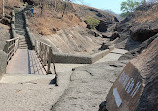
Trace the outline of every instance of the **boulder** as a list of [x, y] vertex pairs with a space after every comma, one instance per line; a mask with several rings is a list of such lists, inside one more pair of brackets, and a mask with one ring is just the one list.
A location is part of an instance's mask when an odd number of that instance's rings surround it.
[[96, 37], [100, 36], [101, 37], [103, 36], [98, 32], [95, 30], [89, 30], [89, 32], [88, 33]]
[[87, 27], [85, 28], [92, 29], [91, 25], [87, 25]]
[[112, 32], [115, 31], [116, 27], [116, 23], [114, 24], [110, 24], [107, 29], [108, 32]]
[[95, 28], [99, 31], [102, 32], [106, 32], [108, 27], [108, 24], [110, 24], [104, 21], [100, 20], [100, 21], [99, 25]]
[[104, 50], [109, 49], [109, 46], [111, 46], [105, 43], [102, 43], [101, 48], [100, 46], [99, 50]]
[[7, 54], [1, 50], [0, 51], [0, 80], [2, 78], [2, 74], [5, 74], [6, 73], [7, 61]]
[[111, 37], [110, 38], [111, 41], [115, 40], [117, 37], [120, 37], [119, 33], [116, 31], [114, 32], [113, 32]]
[[5, 17], [4, 18], [0, 20], [0, 23], [7, 25], [10, 25], [11, 21], [11, 20]]
[[102, 37], [105, 38], [110, 38], [111, 37], [113, 33], [111, 32], [105, 32], [107, 33], [102, 33]]
[[148, 47], [145, 51], [144, 51], [137, 57], [131, 60], [125, 67], [114, 83], [109, 92], [106, 99], [106, 110], [103, 106], [101, 107], [105, 109], [100, 109], [100, 111], [107, 111], [105, 110], [112, 111], [158, 111], [158, 100], [157, 102], [158, 94], [158, 66], [158, 47], [157, 42], [158, 44], [158, 38], [156, 38]]
[[130, 34], [132, 38], [133, 39], [137, 41], [141, 41], [142, 42], [153, 36], [158, 33], [158, 21], [153, 21], [155, 22], [144, 23], [137, 25], [137, 24], [131, 27], [130, 30]]
[[117, 37], [120, 37], [119, 33], [116, 31], [114, 32], [107, 32], [102, 34], [102, 37], [105, 38], [110, 38], [111, 41], [115, 40]]

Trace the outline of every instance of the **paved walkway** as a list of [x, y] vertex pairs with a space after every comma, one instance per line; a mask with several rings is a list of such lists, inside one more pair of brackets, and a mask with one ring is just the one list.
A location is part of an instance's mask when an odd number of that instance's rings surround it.
[[53, 83], [52, 85], [52, 81], [54, 77], [54, 75], [38, 75], [14, 74], [10, 74], [4, 75], [4, 76], [0, 82], [0, 111], [50, 111], [52, 104], [55, 104], [59, 98], [64, 92], [65, 89], [67, 89], [69, 83], [69, 79], [71, 74], [70, 72], [68, 73], [60, 74], [59, 72], [58, 77], [58, 82], [59, 86], [57, 88]]
[[37, 54], [36, 56], [35, 51], [26, 49], [18, 49], [14, 56], [12, 58], [9, 62], [7, 66], [7, 69], [6, 73], [9, 74], [46, 74], [46, 72], [43, 68], [38, 58], [37, 59]]

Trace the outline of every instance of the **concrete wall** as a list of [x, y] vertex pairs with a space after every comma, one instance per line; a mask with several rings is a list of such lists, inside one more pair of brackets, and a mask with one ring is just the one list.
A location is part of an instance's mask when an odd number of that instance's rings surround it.
[[[55, 63], [66, 63], [81, 64], [90, 64], [94, 63], [105, 56], [110, 53], [110, 50], [108, 49], [94, 54], [92, 55], [82, 55], [70, 54], [58, 53], [54, 53], [52, 59], [52, 63], [54, 59]], [[112, 47], [111, 45], [112, 50], [114, 47], [114, 46]]]
[[91, 56], [87, 55], [80, 55], [70, 54], [58, 53], [54, 53], [52, 59], [52, 63], [54, 58], [56, 64], [57, 63], [66, 63], [81, 64], [91, 64], [92, 63]]

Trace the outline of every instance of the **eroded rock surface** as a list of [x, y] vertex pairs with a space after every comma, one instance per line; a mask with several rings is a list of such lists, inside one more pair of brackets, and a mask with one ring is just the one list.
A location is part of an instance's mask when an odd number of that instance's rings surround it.
[[51, 43], [56, 51], [61, 53], [78, 54], [92, 54], [96, 52], [98, 52], [98, 50], [103, 42], [107, 43], [109, 41], [105, 38], [102, 38], [100, 34], [96, 31], [91, 31], [80, 26], [75, 26], [77, 27], [73, 27], [61, 30], [57, 32], [58, 33], [51, 36], [47, 36], [43, 37], [46, 41]]
[[[158, 94], [158, 89], [156, 84], [158, 84], [158, 66], [157, 68], [158, 62], [158, 47], [157, 42], [158, 44], [158, 38], [156, 38], [148, 47], [143, 53], [136, 58], [130, 61], [122, 71], [110, 90], [107, 96], [106, 102], [106, 107], [108, 111], [157, 111], [158, 109], [158, 100], [157, 102]], [[100, 111], [106, 111], [104, 106], [100, 107], [105, 109], [100, 109]]]
[[112, 62], [107, 62], [99, 63], [82, 67], [76, 68], [74, 70], [72, 74], [70, 79], [71, 81], [68, 89], [67, 90], [54, 106], [52, 107], [52, 111], [63, 111], [64, 108], [64, 111], [97, 111], [99, 107], [100, 102], [104, 99], [108, 92], [112, 84], [115, 80], [118, 75], [117, 74], [122, 70], [126, 63], [127, 62], [118, 62], [114, 61]]

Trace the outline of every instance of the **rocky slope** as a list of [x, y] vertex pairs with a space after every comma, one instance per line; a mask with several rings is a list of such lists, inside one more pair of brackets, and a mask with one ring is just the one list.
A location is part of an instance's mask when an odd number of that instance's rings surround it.
[[139, 56], [133, 59], [125, 66], [123, 70], [118, 77], [111, 88], [107, 96], [106, 101], [106, 107], [103, 103], [100, 105], [100, 109], [99, 111], [146, 111], [157, 111], [158, 109], [158, 103], [157, 99], [158, 95], [158, 89], [156, 84], [158, 83], [158, 66], [157, 68], [158, 62], [158, 47], [157, 42], [158, 44], [158, 38], [157, 38], [151, 42], [147, 49], [142, 52]]
[[6, 64], [7, 58], [7, 54], [5, 53], [6, 51], [6, 40], [10, 39], [9, 27], [5, 25], [1, 24], [0, 25], [0, 80], [2, 76], [2, 74], [6, 72], [6, 70], [7, 62]]
[[[49, 35], [53, 34], [62, 29], [69, 28], [67, 27], [77, 26], [79, 25], [84, 27], [91, 28], [89, 25], [90, 24], [86, 25], [84, 21], [88, 19], [86, 18], [89, 17], [94, 18], [100, 21], [99, 25], [95, 28], [100, 32], [104, 33], [105, 32], [109, 30], [107, 29], [120, 21], [113, 15], [107, 12], [97, 9], [83, 5], [75, 4], [74, 3], [64, 2], [60, 0], [53, 0], [55, 1], [48, 0], [43, 7], [43, 14], [41, 14], [40, 2], [36, 0], [25, 0], [30, 4], [35, 4], [34, 11], [35, 13], [33, 17], [29, 17], [30, 24], [30, 28], [36, 33], [37, 33], [41, 35]], [[66, 3], [66, 6], [65, 11], [59, 7], [65, 7], [65, 3]], [[45, 8], [45, 5], [48, 5], [48, 8]], [[113, 29], [110, 29], [110, 31], [113, 31]], [[44, 24], [42, 23], [45, 22]], [[64, 16], [63, 14], [64, 12]], [[48, 21], [50, 22], [47, 22]]]
[[9, 27], [5, 25], [1, 24], [0, 25], [0, 50], [5, 50], [6, 42], [6, 40], [10, 39]]
[[158, 11], [158, 4], [151, 4], [147, 5], [138, 7], [136, 11], [132, 13], [119, 24], [118, 23], [115, 30], [119, 32], [120, 38], [116, 46], [119, 48], [123, 48], [129, 50], [130, 52], [123, 57], [128, 58], [132, 58], [136, 56], [142, 52], [156, 37], [157, 39], [158, 27], [158, 17], [156, 16]]
[[96, 29], [101, 32], [106, 32], [108, 27], [112, 26], [111, 25], [116, 23], [119, 22], [119, 19], [113, 15], [107, 12], [91, 7], [85, 6], [86, 5], [73, 4], [73, 8], [75, 9], [75, 13], [80, 17], [81, 17], [82, 20], [86, 20], [86, 17], [90, 16], [95, 18], [99, 20], [100, 22], [98, 26], [97, 25]]
[[[109, 40], [113, 40], [119, 36], [118, 33], [114, 32], [114, 29], [116, 25], [119, 21], [116, 17], [109, 13], [101, 10], [86, 6], [72, 3], [68, 3], [67, 5], [66, 12], [63, 17], [64, 18], [61, 17], [62, 13], [62, 11], [53, 7], [44, 10], [44, 14], [42, 15], [40, 14], [39, 1], [34, 0], [35, 8], [34, 7], [35, 13], [32, 17], [28, 14], [27, 14], [29, 21], [29, 27], [33, 33], [34, 33], [38, 36], [40, 36], [52, 44], [53, 46], [54, 51], [56, 51], [62, 53], [66, 53], [79, 54], [77, 53], [84, 54], [92, 54], [99, 51], [98, 49], [100, 48], [103, 43], [107, 43]], [[100, 22], [98, 26], [95, 26], [97, 30], [93, 30], [84, 22], [89, 16], [93, 18], [98, 19]], [[55, 1], [59, 4], [63, 5], [66, 2], [62, 2], [59, 0]], [[51, 6], [50, 0], [47, 4]], [[108, 35], [104, 35], [104, 33], [108, 33]], [[88, 28], [90, 29], [86, 29], [86, 27]]]
[[61, 30], [57, 32], [58, 33], [51, 36], [44, 36], [43, 38], [45, 39], [52, 44], [57, 52], [62, 53], [79, 54], [92, 54], [99, 51], [99, 47], [100, 48], [102, 43], [104, 42], [108, 42], [109, 41], [105, 38], [100, 37], [102, 36], [96, 35], [96, 38], [92, 33], [92, 31], [87, 29], [80, 26], [75, 26], [77, 27], [73, 27]]

